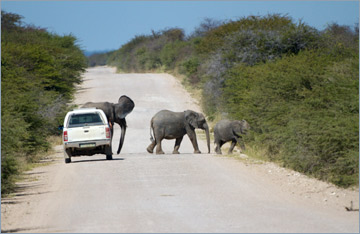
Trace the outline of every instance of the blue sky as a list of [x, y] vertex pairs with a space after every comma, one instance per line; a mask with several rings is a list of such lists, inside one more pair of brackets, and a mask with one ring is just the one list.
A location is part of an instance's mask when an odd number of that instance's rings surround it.
[[1, 8], [5, 11], [22, 15], [24, 23], [46, 28], [51, 32], [61, 35], [71, 34], [78, 38], [78, 43], [83, 50], [89, 51], [108, 50], [117, 49], [137, 35], [143, 34], [148, 35], [153, 30], [157, 31], [173, 27], [181, 27], [188, 36], [205, 18], [221, 20], [235, 20], [241, 17], [252, 15], [263, 15], [275, 13], [286, 14], [293, 18], [295, 22], [299, 20], [322, 31], [330, 23], [353, 26], [359, 21], [359, 1], [353, 1], [1, 1]]

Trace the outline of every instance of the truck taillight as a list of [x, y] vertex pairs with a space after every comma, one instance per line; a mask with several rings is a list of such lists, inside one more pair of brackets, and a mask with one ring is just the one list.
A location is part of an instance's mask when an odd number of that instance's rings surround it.
[[63, 134], [64, 140], [64, 141], [68, 141], [68, 132], [66, 131], [65, 130]]
[[106, 127], [106, 138], [110, 138], [111, 137], [110, 132], [110, 128], [108, 127]]

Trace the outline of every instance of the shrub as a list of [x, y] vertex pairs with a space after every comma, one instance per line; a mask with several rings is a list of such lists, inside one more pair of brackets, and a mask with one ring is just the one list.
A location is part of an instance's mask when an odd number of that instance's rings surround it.
[[272, 14], [273, 15], [243, 17], [235, 21], [222, 22], [205, 19], [190, 37], [184, 39], [183, 31], [177, 28], [154, 32], [148, 36], [136, 37], [113, 54], [118, 67], [130, 71], [146, 71], [163, 68], [169, 71], [179, 71], [187, 76], [188, 83], [201, 90], [203, 108], [210, 120], [223, 116], [236, 119], [245, 119], [252, 125], [252, 131], [246, 137], [247, 143], [264, 152], [269, 160], [280, 162], [286, 166], [345, 187], [358, 183], [358, 44], [358, 26], [353, 31], [350, 27], [333, 24], [323, 31], [319, 31], [301, 22], [294, 23], [292, 19], [286, 15]]
[[358, 171], [358, 156], [353, 152], [358, 152], [358, 55], [354, 55], [351, 59], [340, 60], [318, 52], [303, 52], [296, 56], [287, 56], [274, 62], [250, 67], [242, 65], [235, 67], [229, 71], [223, 91], [226, 107], [231, 117], [238, 119], [245, 118], [251, 123], [255, 135], [253, 139], [254, 144], [261, 145], [266, 148], [269, 159], [279, 161], [294, 169], [334, 183], [344, 187], [357, 183]]
[[206, 36], [207, 33], [216, 28], [217, 28], [223, 24], [224, 22], [217, 20], [209, 18], [205, 18], [200, 24], [194, 31], [191, 35], [190, 38], [202, 37]]
[[[317, 40], [320, 34], [314, 29], [301, 23], [297, 24], [292, 23], [291, 19], [277, 15], [270, 15], [265, 17], [250, 17], [244, 18], [236, 22], [232, 22], [215, 29], [201, 42], [203, 46], [208, 43], [211, 50], [207, 55], [206, 63], [202, 64], [204, 86], [204, 97], [206, 100], [205, 109], [208, 115], [212, 115], [217, 112], [227, 112], [222, 108], [224, 104], [221, 98], [222, 94], [222, 88], [225, 80], [226, 72], [230, 70], [234, 66], [241, 64], [248, 66], [253, 66], [258, 64], [270, 62], [289, 54], [296, 54], [305, 49], [312, 49], [317, 47]], [[213, 47], [218, 48], [216, 51]]]
[[86, 65], [86, 59], [81, 50], [76, 44], [76, 38], [71, 35], [61, 36], [50, 34], [46, 30], [28, 26], [22, 26], [21, 16], [2, 11], [1, 72], [1, 101], [1, 128], [2, 140], [1, 144], [2, 166], [2, 194], [10, 192], [14, 185], [14, 177], [21, 171], [18, 164], [19, 160], [27, 162], [32, 162], [38, 152], [48, 150], [50, 146], [47, 139], [50, 134], [59, 134], [57, 128], [68, 108], [66, 103], [70, 101], [75, 90], [75, 85], [81, 82], [81, 75]]
[[282, 31], [293, 24], [291, 18], [286, 16], [282, 16], [278, 14], [273, 14], [262, 17], [260, 16], [253, 16], [243, 17], [236, 21], [231, 21], [227, 23], [215, 28], [207, 33], [205, 37], [201, 41], [196, 48], [198, 53], [203, 54], [209, 54], [217, 50], [222, 47], [226, 43], [225, 39], [230, 35], [237, 32], [244, 31], [251, 31], [255, 30], [260, 31], [264, 30], [267, 31]]
[[198, 72], [198, 69], [200, 65], [200, 62], [198, 57], [193, 56], [185, 60], [181, 63], [181, 70], [180, 68], [181, 73], [186, 75], [188, 78], [191, 84], [194, 84], [192, 85], [199, 83], [200, 79]]

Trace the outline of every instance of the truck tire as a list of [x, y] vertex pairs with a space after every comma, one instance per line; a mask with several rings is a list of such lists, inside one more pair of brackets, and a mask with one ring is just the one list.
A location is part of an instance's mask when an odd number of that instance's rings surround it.
[[105, 150], [104, 150], [106, 155], [106, 159], [108, 160], [112, 160], [113, 159], [112, 156], [112, 150], [111, 146], [105, 146]]
[[72, 157], [70, 150], [71, 149], [66, 149], [64, 153], [65, 154], [69, 157], [67, 159], [65, 156], [65, 163], [67, 164], [71, 162], [71, 155]]

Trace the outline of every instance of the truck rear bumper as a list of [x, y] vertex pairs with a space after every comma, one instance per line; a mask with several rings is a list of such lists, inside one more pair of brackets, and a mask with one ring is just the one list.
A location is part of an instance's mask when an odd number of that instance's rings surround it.
[[111, 140], [109, 139], [105, 140], [99, 140], [89, 141], [71, 142], [64, 142], [64, 149], [69, 148], [88, 148], [97, 147], [103, 145], [109, 145], [111, 144]]
[[71, 142], [64, 142], [64, 155], [65, 159], [69, 158], [72, 156], [90, 156], [96, 154], [103, 154], [110, 155], [112, 154], [111, 149], [111, 141], [110, 139], [108, 140], [99, 140], [91, 141]]

